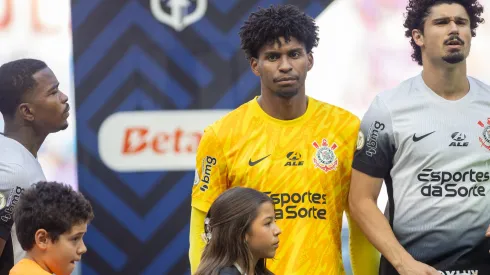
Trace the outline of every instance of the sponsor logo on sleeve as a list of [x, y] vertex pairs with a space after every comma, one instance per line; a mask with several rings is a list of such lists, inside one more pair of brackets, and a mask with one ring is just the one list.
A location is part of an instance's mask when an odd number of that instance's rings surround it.
[[366, 144], [367, 148], [366, 153], [369, 157], [373, 157], [377, 153], [378, 147], [378, 139], [380, 135], [380, 134], [385, 128], [385, 124], [382, 123], [378, 121], [374, 121], [369, 129]]
[[213, 167], [217, 164], [217, 159], [211, 156], [206, 156], [202, 161], [202, 168], [201, 172], [202, 176], [201, 180], [203, 184], [200, 188], [200, 190], [204, 192], [208, 190], [211, 177], [213, 171]]
[[8, 223], [12, 220], [13, 216], [14, 209], [20, 198], [20, 197], [24, 190], [23, 188], [16, 186], [16, 187], [12, 189], [7, 200], [6, 205], [2, 210], [0, 218], [4, 223]]
[[365, 137], [363, 133], [361, 132], [363, 131], [359, 131], [356, 145], [356, 150], [360, 150], [364, 147], [365, 143]]

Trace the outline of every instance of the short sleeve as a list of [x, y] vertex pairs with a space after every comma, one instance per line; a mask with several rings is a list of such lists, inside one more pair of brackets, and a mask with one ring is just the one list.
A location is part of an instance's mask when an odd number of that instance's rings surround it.
[[353, 168], [370, 176], [378, 178], [387, 178], [393, 165], [393, 160], [396, 149], [391, 115], [388, 109], [382, 100], [377, 96], [362, 119], [358, 139], [357, 150], [354, 157]]
[[24, 190], [21, 186], [25, 186], [27, 181], [26, 171], [20, 166], [16, 164], [0, 164], [0, 238], [6, 240], [10, 238], [11, 229], [13, 224], [13, 214], [14, 208]]
[[227, 166], [225, 157], [223, 153], [223, 149], [215, 133], [211, 127], [206, 128], [199, 144], [196, 156], [196, 166], [194, 184], [192, 190], [192, 206], [204, 212], [208, 211], [213, 201], [228, 188]]

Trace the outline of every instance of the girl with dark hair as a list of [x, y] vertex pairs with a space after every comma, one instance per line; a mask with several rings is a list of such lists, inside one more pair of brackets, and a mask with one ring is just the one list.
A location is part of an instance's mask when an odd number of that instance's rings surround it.
[[281, 232], [275, 222], [273, 202], [270, 197], [263, 193], [250, 188], [235, 187], [223, 193], [215, 200], [210, 209], [205, 220], [205, 230], [203, 236], [206, 243], [196, 275], [274, 275], [266, 267], [266, 259], [274, 257], [279, 244], [278, 236]]

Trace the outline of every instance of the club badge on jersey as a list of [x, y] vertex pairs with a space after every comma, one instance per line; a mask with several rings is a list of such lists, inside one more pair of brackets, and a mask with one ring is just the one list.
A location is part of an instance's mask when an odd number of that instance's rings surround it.
[[336, 170], [338, 164], [338, 160], [334, 152], [334, 151], [338, 146], [334, 142], [330, 147], [326, 139], [322, 139], [321, 147], [315, 140], [312, 144], [317, 150], [315, 156], [313, 160], [316, 167], [322, 170], [326, 173], [332, 170]]
[[479, 137], [479, 141], [481, 142], [482, 146], [489, 150], [490, 150], [490, 118], [488, 118], [486, 124], [484, 122], [480, 121], [478, 123], [479, 126], [483, 128], [482, 135], [483, 136]]
[[488, 118], [486, 124], [481, 121], [478, 121], [478, 125], [483, 128], [482, 136], [480, 137], [479, 138], [482, 146], [490, 150], [490, 118]]

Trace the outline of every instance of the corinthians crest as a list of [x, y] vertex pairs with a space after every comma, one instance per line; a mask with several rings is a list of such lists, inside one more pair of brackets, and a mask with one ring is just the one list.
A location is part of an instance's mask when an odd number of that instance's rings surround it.
[[479, 141], [481, 142], [482, 146], [489, 150], [490, 150], [490, 118], [488, 118], [486, 124], [481, 121], [478, 122], [478, 125], [483, 128], [483, 130], [482, 137], [479, 137]]
[[334, 142], [330, 147], [326, 139], [322, 139], [321, 147], [315, 140], [312, 144], [317, 150], [317, 151], [313, 160], [316, 168], [317, 167], [325, 172], [329, 172], [331, 170], [336, 170], [338, 164], [338, 160], [334, 152], [334, 150], [338, 147]]
[[207, 9], [207, 0], [196, 0], [196, 6], [195, 10], [188, 14], [188, 9], [191, 5], [191, 0], [167, 0], [166, 6], [170, 8], [170, 13], [165, 12], [162, 7], [162, 0], [150, 0], [150, 8], [153, 15], [157, 20], [172, 27], [177, 31], [182, 31], [186, 27], [192, 24], [201, 19], [204, 15]]

